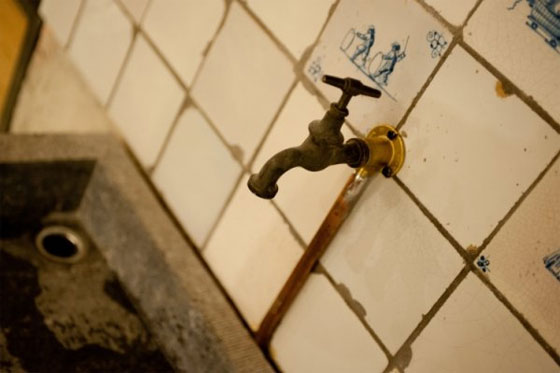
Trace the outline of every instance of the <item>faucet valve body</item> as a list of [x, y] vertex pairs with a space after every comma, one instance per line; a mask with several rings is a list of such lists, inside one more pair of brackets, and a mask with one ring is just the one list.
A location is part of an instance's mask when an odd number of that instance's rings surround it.
[[[262, 198], [269, 199], [273, 198], [278, 190], [277, 181], [285, 172], [295, 167], [302, 167], [310, 171], [319, 171], [331, 165], [344, 163], [353, 168], [363, 167], [359, 170], [364, 176], [383, 169], [383, 174], [389, 177], [395, 174], [402, 164], [397, 161], [394, 156], [395, 149], [402, 149], [403, 154], [399, 161], [404, 161], [404, 142], [396, 130], [389, 126], [376, 127], [365, 139], [354, 138], [349, 140], [345, 143], [341, 130], [345, 118], [348, 114], [347, 106], [351, 98], [356, 95], [365, 95], [377, 98], [381, 96], [381, 91], [363, 85], [360, 81], [350, 78], [343, 79], [327, 75], [323, 75], [322, 81], [339, 88], [343, 91], [339, 101], [331, 104], [329, 109], [321, 120], [312, 121], [309, 125], [309, 135], [301, 145], [283, 150], [267, 161], [258, 174], [254, 174], [249, 178], [248, 187], [253, 193]], [[384, 129], [372, 133], [381, 127]]]

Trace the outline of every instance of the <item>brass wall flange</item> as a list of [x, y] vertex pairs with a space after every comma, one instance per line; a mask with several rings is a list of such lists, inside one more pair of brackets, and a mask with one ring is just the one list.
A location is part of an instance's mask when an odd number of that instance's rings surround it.
[[364, 178], [380, 172], [386, 177], [391, 177], [397, 174], [400, 170], [405, 160], [405, 145], [401, 134], [393, 127], [389, 125], [383, 124], [372, 129], [364, 140], [367, 144], [369, 149], [369, 158], [367, 163], [358, 170], [359, 175]]

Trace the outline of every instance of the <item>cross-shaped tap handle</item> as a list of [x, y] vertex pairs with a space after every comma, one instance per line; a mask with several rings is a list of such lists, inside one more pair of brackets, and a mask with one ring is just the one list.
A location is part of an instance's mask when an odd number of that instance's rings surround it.
[[337, 103], [337, 107], [341, 110], [345, 110], [350, 100], [354, 96], [359, 95], [363, 95], [371, 97], [378, 98], [381, 96], [381, 91], [370, 87], [363, 84], [358, 80], [349, 77], [345, 78], [341, 78], [329, 75], [323, 75], [322, 82], [336, 87], [342, 89], [342, 95]]

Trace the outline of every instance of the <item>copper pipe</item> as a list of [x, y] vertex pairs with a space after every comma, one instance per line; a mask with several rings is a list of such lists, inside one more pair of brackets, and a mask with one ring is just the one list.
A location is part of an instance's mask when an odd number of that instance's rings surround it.
[[328, 247], [360, 197], [369, 179], [365, 178], [363, 173], [358, 171], [350, 177], [342, 191], [339, 195], [320, 227], [294, 269], [265, 316], [255, 336], [257, 343], [266, 351], [271, 339], [275, 331], [308, 278], [314, 267]]

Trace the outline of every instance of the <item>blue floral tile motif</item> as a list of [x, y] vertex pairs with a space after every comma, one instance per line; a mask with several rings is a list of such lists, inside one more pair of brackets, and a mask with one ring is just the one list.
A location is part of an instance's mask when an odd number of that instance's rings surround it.
[[[526, 0], [531, 10], [527, 18], [526, 24], [536, 33], [542, 37], [546, 43], [558, 53], [560, 54], [560, 0]], [[522, 0], [515, 0], [507, 9], [513, 11]]]
[[557, 250], [557, 251], [543, 258], [543, 261], [546, 269], [552, 273], [556, 278], [556, 279], [560, 281], [560, 249]]
[[489, 258], [482, 255], [483, 256], [480, 256], [476, 263], [479, 268], [485, 273], [490, 271], [489, 267], [490, 263]]
[[432, 58], [442, 57], [441, 56], [448, 44], [443, 34], [435, 30], [430, 30], [427, 35], [426, 38], [429, 44], [431, 50], [431, 54]]
[[322, 58], [321, 56], [317, 56], [311, 63], [308, 68], [307, 71], [313, 80], [315, 82], [319, 81], [324, 74], [322, 68], [321, 64]]

